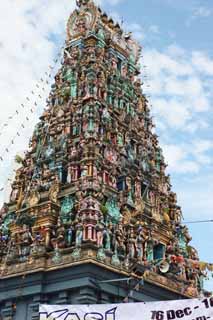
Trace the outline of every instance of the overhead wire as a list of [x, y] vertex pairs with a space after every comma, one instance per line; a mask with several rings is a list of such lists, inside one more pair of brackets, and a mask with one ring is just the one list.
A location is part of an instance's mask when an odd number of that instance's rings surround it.
[[[51, 125], [51, 121], [53, 116], [53, 112], [52, 112], [50, 117], [48, 120], [48, 122], [45, 135], [43, 141], [43, 142], [37, 155], [37, 160], [35, 161], [38, 161], [40, 157], [48, 135], [50, 126]], [[3, 267], [1, 270], [1, 276], [3, 276], [7, 263], [9, 254], [12, 246], [12, 239], [10, 239], [9, 243], [8, 248], [4, 262]], [[30, 181], [29, 185], [27, 189], [27, 191], [22, 202], [22, 205], [25, 201], [26, 202], [28, 196], [32, 185], [32, 182], [34, 174], [33, 174]], [[15, 224], [16, 223], [19, 217], [18, 213], [15, 220]], [[34, 172], [32, 173], [35, 173], [36, 168], [34, 166]], [[60, 54], [61, 56], [61, 51], [63, 50], [60, 50]], [[65, 46], [61, 47], [64, 48], [64, 47]]]
[[184, 224], [191, 224], [206, 223], [210, 223], [208, 222], [212, 223], [213, 221], [213, 219], [209, 219], [211, 220], [199, 220], [195, 221], [197, 220], [193, 221], [192, 221], [185, 222], [184, 220]]
[[[39, 152], [37, 156], [36, 162], [38, 161], [41, 155], [41, 153], [45, 144], [47, 136], [49, 132], [48, 130], [49, 130], [51, 122], [53, 115], [53, 113], [52, 112], [50, 119], [48, 120], [48, 124], [45, 136], [44, 137], [43, 142], [40, 148]], [[12, 240], [10, 239], [9, 243], [8, 248], [1, 272], [0, 276], [1, 275], [2, 277], [6, 268], [7, 263], [9, 254], [12, 246]], [[22, 202], [22, 205], [25, 201], [26, 202], [28, 195], [29, 195], [32, 184], [34, 174], [33, 174], [30, 181], [29, 185], [27, 189], [27, 191]], [[18, 213], [14, 222], [15, 223], [16, 223], [19, 217], [19, 215]], [[33, 173], [35, 173], [36, 168], [35, 167]]]
[[[45, 76], [46, 74], [47, 78], [43, 77], [40, 78], [40, 82], [36, 83], [36, 88], [38, 89], [40, 88], [44, 93], [45, 89], [44, 85], [46, 84], [49, 85], [49, 78], [51, 78], [54, 71], [56, 65], [60, 60], [61, 54], [62, 54], [65, 47], [65, 45], [64, 45], [60, 48], [60, 52], [59, 52], [54, 60], [54, 66], [49, 66], [50, 72], [45, 71]], [[11, 138], [9, 143], [2, 149], [4, 150], [0, 155], [0, 162], [4, 162], [5, 156], [5, 154], [9, 154], [11, 145], [14, 145], [15, 143], [16, 138], [21, 136], [21, 131], [26, 128], [26, 124], [25, 123], [21, 123], [20, 127], [15, 131], [17, 131], [12, 138]], [[30, 114], [32, 114], [37, 111], [35, 107], [37, 107], [39, 102], [35, 101], [31, 104], [30, 110]], [[13, 114], [7, 118], [12, 121], [16, 115], [17, 116], [21, 113], [17, 108]], [[0, 128], [0, 137], [3, 133], [2, 131], [4, 127], [9, 127], [9, 123], [4, 123]], [[25, 120], [29, 122], [30, 120], [29, 115], [27, 115], [26, 117], [25, 115]], [[21, 102], [21, 106], [23, 110], [26, 106], [26, 104], [22, 103]], [[3, 187], [0, 187], [0, 193], [4, 191], [5, 187], [1, 186]], [[28, 97], [26, 97], [27, 102], [31, 102], [31, 99]], [[30, 94], [35, 95], [35, 90], [32, 90]], [[38, 95], [39, 98], [43, 98], [40, 92]], [[7, 179], [6, 182], [7, 183], [10, 179]], [[42, 85], [40, 83], [41, 81]]]
[[[66, 47], [62, 46], [60, 49], [60, 52], [55, 56], [58, 58], [54, 59], [53, 58], [54, 65], [49, 65], [49, 70], [50, 68], [51, 72], [47, 72], [46, 70], [45, 74], [48, 78], [46, 79], [44, 79], [42, 76], [35, 85], [37, 89], [40, 88], [41, 88], [42, 91], [46, 91], [45, 90], [44, 86], [42, 86], [41, 87], [40, 82], [44, 84], [49, 84], [49, 82], [47, 79], [49, 78], [53, 75], [51, 73], [53, 72], [56, 65], [59, 61], [59, 57], [61, 56], [61, 51]], [[18, 107], [14, 112], [14, 113], [10, 115], [4, 123], [0, 125], [0, 136], [3, 135], [4, 131], [4, 128], [8, 128], [9, 126], [9, 121], [13, 120], [15, 116], [19, 115], [20, 113], [18, 109]], [[23, 108], [25, 108], [27, 106], [23, 103], [22, 103], [19, 105]], [[32, 96], [36, 94], [34, 90], [32, 88], [31, 92]], [[26, 98], [26, 99], [29, 103], [31, 101], [28, 95]]]

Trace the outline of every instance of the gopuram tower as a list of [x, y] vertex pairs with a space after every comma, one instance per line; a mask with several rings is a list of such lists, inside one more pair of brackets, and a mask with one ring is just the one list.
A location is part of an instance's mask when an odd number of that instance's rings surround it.
[[146, 98], [143, 93], [139, 67], [141, 49], [138, 44], [91, 1], [78, 0], [78, 7], [70, 16], [67, 26], [67, 36], [62, 65], [56, 76], [48, 99], [48, 103], [34, 131], [25, 158], [19, 160], [21, 165], [12, 184], [12, 189], [9, 203], [5, 204], [0, 213], [0, 309], [1, 319], [20, 320], [38, 319], [38, 303], [61, 304], [79, 304], [110, 303], [161, 300], [196, 297], [201, 295], [203, 272], [200, 266], [197, 251], [189, 245], [191, 239], [187, 229], [181, 222], [181, 208], [177, 205], [176, 194], [172, 191], [169, 177], [165, 172], [166, 165], [156, 135], [152, 131], [153, 125]]

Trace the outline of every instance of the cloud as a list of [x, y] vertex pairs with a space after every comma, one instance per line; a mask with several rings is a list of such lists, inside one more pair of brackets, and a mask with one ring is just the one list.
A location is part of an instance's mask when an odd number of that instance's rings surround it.
[[[211, 123], [212, 115], [211, 116], [212, 100], [211, 85], [213, 78], [211, 72], [211, 65], [213, 61], [207, 53], [194, 51], [190, 52], [175, 44], [161, 50], [157, 50], [149, 47], [145, 52], [141, 62], [147, 66], [147, 72], [149, 79], [149, 86], [144, 85], [144, 91], [151, 96], [151, 111], [155, 118], [156, 130], [159, 134], [166, 160], [169, 164], [168, 171], [181, 176], [185, 174], [193, 174], [197, 175], [205, 170], [210, 170], [213, 163], [213, 148], [212, 143], [208, 136], [213, 136]], [[146, 79], [142, 80], [146, 83]]]
[[161, 97], [162, 98], [153, 99], [153, 114], [165, 121], [167, 125], [165, 129], [169, 126], [171, 128], [182, 129], [185, 125], [190, 117], [190, 114], [185, 105], [183, 105], [183, 102], [175, 99], [169, 98], [168, 99]]
[[193, 11], [193, 16], [196, 17], [205, 17], [203, 18], [211, 16], [213, 12], [212, 11], [210, 8], [202, 6], [200, 6], [196, 8]]
[[184, 131], [190, 133], [190, 134], [194, 134], [198, 131], [206, 130], [209, 129], [210, 125], [207, 121], [208, 120], [202, 119], [196, 119], [196, 123], [194, 120], [194, 122], [192, 121], [187, 124], [184, 129]]
[[107, 0], [109, 4], [114, 5], [116, 5], [124, 1], [125, 0]]
[[168, 171], [171, 172], [175, 172], [180, 174], [187, 173], [187, 174], [192, 173], [197, 173], [199, 170], [199, 166], [195, 161], [188, 159], [188, 155], [185, 146], [183, 146], [179, 145], [179, 146], [169, 144], [171, 145], [163, 145], [163, 148], [166, 161], [168, 161], [169, 166]]
[[151, 25], [149, 28], [149, 31], [155, 34], [159, 34], [160, 33], [160, 29], [159, 26], [155, 25]]
[[197, 51], [196, 51], [192, 53], [192, 63], [196, 70], [203, 74], [207, 75], [208, 76], [213, 76], [213, 58], [211, 58], [205, 53]]
[[202, 215], [202, 220], [207, 218], [212, 219], [212, 215], [213, 199], [212, 195], [213, 191], [213, 177], [211, 173], [207, 175], [201, 175], [203, 176], [198, 175], [191, 179], [181, 183], [177, 184], [178, 197], [184, 205], [187, 219], [191, 219], [195, 220], [200, 218]]
[[125, 1], [126, 0], [94, 0], [94, 1], [97, 5], [102, 6], [106, 4], [108, 4], [112, 6], [115, 6]]
[[[144, 89], [147, 94], [151, 94], [152, 98], [153, 112], [156, 117], [161, 119], [165, 125], [165, 129], [169, 127], [184, 132], [194, 133], [199, 130], [206, 129], [209, 127], [208, 121], [212, 102], [212, 96], [206, 77], [208, 71], [209, 78], [211, 75], [211, 65], [213, 62], [204, 52], [188, 52], [175, 44], [170, 46], [162, 51], [150, 48], [145, 51], [140, 64], [144, 62], [147, 67], [147, 73], [149, 77], [149, 86], [144, 85]], [[202, 120], [200, 117], [200, 112], [203, 116]], [[146, 84], [146, 79], [143, 80]]]
[[178, 76], [187, 76], [191, 74], [192, 74], [193, 70], [186, 60], [182, 56], [181, 59], [177, 60], [175, 55], [171, 55], [171, 48], [169, 45], [168, 49], [168, 53], [159, 51], [156, 49], [148, 48], [144, 53], [144, 60], [146, 65], [148, 65], [150, 74], [155, 76], [160, 74], [161, 72], [165, 72]]
[[197, 20], [195, 19], [207, 18], [211, 16], [212, 16], [213, 12], [213, 10], [208, 7], [202, 6], [197, 6], [199, 7], [195, 7], [191, 12], [191, 14], [189, 18], [187, 19], [186, 24], [187, 27], [190, 27], [193, 21]]
[[192, 156], [193, 155], [198, 163], [202, 166], [202, 165], [207, 166], [213, 164], [213, 160], [211, 152], [212, 152], [213, 148], [213, 141], [207, 140], [202, 140], [198, 138], [193, 142]]
[[129, 31], [130, 29], [132, 33], [133, 31], [133, 35], [134, 37], [137, 41], [141, 41], [144, 40], [145, 36], [145, 31], [144, 31], [142, 26], [140, 24], [136, 23], [132, 23], [127, 25]]
[[201, 170], [203, 166], [208, 166], [212, 164], [213, 160], [211, 156], [211, 153], [213, 149], [213, 142], [209, 140], [196, 139], [196, 140], [190, 142], [183, 142], [177, 145], [172, 143], [162, 144], [163, 149], [165, 158], [169, 165], [168, 172], [174, 172], [180, 174], [186, 173], [190, 174], [191, 173], [197, 173]]

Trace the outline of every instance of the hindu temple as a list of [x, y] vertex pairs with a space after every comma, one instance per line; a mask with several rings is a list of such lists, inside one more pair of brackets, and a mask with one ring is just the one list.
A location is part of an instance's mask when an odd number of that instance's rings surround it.
[[17, 156], [16, 161], [20, 164], [11, 187], [10, 201], [4, 204], [0, 212], [0, 320], [39, 320], [38, 309], [40, 303], [53, 304], [80, 304], [121, 303], [189, 298], [197, 297], [203, 294], [204, 265], [200, 263], [197, 251], [190, 244], [191, 238], [187, 228], [182, 223], [182, 212], [172, 188], [163, 153], [153, 129], [154, 126], [141, 80], [140, 70], [141, 48], [130, 33], [127, 33], [91, 0], [78, 0], [76, 9], [70, 16], [67, 26], [67, 36], [61, 66], [57, 73], [41, 118], [35, 128], [24, 157]]

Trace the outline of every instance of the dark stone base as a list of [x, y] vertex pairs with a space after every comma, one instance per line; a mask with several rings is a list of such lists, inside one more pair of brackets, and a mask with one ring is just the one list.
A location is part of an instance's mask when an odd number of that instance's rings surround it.
[[[3, 320], [38, 320], [38, 309], [40, 303], [55, 304], [98, 304], [113, 303], [131, 302], [164, 300], [179, 299], [184, 297], [164, 288], [152, 284], [145, 281], [138, 291], [133, 290], [139, 279], [132, 278], [128, 282], [127, 275], [112, 271], [91, 263], [74, 266], [64, 269], [58, 270], [54, 270], [47, 272], [39, 272], [32, 274], [0, 280], [0, 313]], [[125, 279], [121, 281], [105, 282], [103, 281], [112, 280]]]

